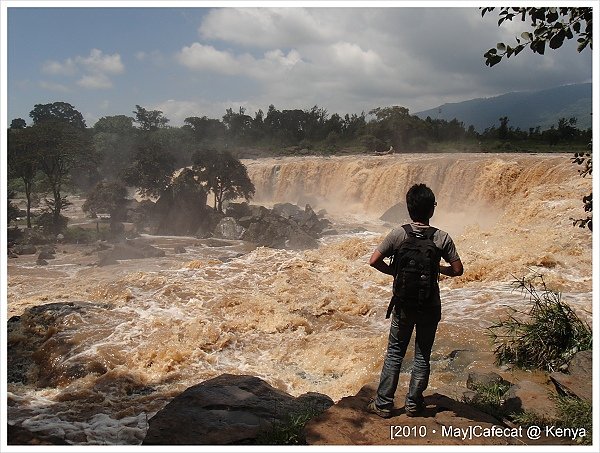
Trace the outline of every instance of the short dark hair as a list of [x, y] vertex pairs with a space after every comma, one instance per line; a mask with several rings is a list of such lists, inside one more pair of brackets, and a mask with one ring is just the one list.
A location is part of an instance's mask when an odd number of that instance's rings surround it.
[[408, 191], [406, 195], [406, 202], [408, 211], [411, 219], [414, 221], [425, 223], [430, 219], [435, 203], [435, 196], [432, 190], [424, 184], [414, 184]]

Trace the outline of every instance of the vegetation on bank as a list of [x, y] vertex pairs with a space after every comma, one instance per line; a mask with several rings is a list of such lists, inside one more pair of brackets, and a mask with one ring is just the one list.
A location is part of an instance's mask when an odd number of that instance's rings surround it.
[[556, 408], [556, 415], [552, 420], [535, 413], [528, 411], [508, 412], [503, 405], [503, 397], [510, 387], [509, 384], [490, 383], [481, 385], [476, 388], [477, 396], [474, 400], [470, 401], [469, 404], [499, 420], [525, 426], [549, 426], [557, 428], [568, 428], [578, 433], [584, 427], [586, 435], [578, 439], [577, 442], [586, 445], [591, 445], [593, 429], [593, 408], [591, 403], [575, 397], [556, 394], [553, 398]]
[[[553, 291], [546, 286], [542, 276], [536, 275], [530, 278], [523, 278], [515, 281], [516, 287], [529, 296], [529, 310], [518, 310], [511, 307], [508, 317], [491, 326], [489, 331], [494, 347], [494, 352], [497, 365], [509, 363], [523, 369], [537, 369], [549, 372], [563, 370], [574, 355], [579, 351], [592, 350], [593, 340], [591, 327], [577, 315], [569, 305], [562, 301], [560, 293]], [[540, 426], [545, 425], [576, 429], [585, 428], [587, 433], [592, 433], [592, 404], [577, 397], [560, 395], [554, 396], [557, 412], [556, 420], [547, 420], [539, 415], [527, 412], [507, 413], [502, 405], [503, 397], [509, 387], [494, 383], [477, 388], [478, 397], [472, 403], [481, 410], [492, 415], [501, 420], [507, 418], [518, 424]], [[585, 444], [591, 444], [591, 434], [580, 440]]]
[[498, 364], [511, 363], [523, 369], [539, 369], [552, 372], [558, 370], [570, 360], [576, 352], [591, 349], [593, 337], [591, 327], [577, 315], [571, 307], [561, 299], [561, 294], [548, 288], [540, 274], [529, 278], [518, 279], [515, 283], [518, 288], [529, 296], [529, 305], [527, 310], [509, 308], [510, 312], [507, 318], [496, 323], [488, 329], [495, 348], [494, 353]]

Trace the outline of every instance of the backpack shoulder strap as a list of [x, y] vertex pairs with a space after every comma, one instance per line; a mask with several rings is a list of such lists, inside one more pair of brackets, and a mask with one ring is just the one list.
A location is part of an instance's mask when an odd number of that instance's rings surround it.
[[405, 231], [407, 235], [411, 235], [409, 234], [413, 232], [411, 225], [410, 227], [410, 224], [405, 224], [401, 226]]
[[424, 236], [432, 240], [435, 233], [438, 229], [430, 226], [424, 233]]

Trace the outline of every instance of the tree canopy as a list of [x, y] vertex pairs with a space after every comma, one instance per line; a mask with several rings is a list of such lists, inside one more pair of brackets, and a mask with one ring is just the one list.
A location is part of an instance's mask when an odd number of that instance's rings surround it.
[[29, 115], [33, 120], [34, 124], [38, 124], [50, 120], [65, 122], [78, 129], [86, 129], [86, 124], [83, 115], [70, 104], [65, 102], [53, 102], [55, 103], [43, 104], [36, 104]]
[[160, 147], [151, 145], [140, 145], [137, 150], [129, 167], [124, 171], [123, 176], [124, 181], [129, 185], [136, 188], [139, 194], [146, 197], [158, 197], [168, 188], [171, 183], [171, 179], [175, 169], [175, 159], [170, 153], [166, 152]]
[[193, 169], [196, 173], [199, 181], [206, 185], [207, 191], [212, 191], [214, 195], [214, 209], [222, 213], [223, 201], [241, 198], [248, 200], [254, 194], [255, 188], [248, 175], [246, 167], [236, 158], [229, 152], [209, 149], [195, 152], [193, 156]]
[[152, 131], [166, 126], [169, 121], [163, 114], [163, 112], [158, 110], [148, 110], [136, 104], [136, 110], [132, 112], [134, 113], [135, 117], [134, 121], [138, 124], [140, 129], [146, 131]]
[[87, 198], [82, 207], [83, 212], [89, 212], [94, 216], [100, 213], [107, 213], [110, 215], [111, 223], [118, 220], [126, 203], [127, 190], [125, 186], [122, 182], [114, 181], [101, 181], [87, 194]]

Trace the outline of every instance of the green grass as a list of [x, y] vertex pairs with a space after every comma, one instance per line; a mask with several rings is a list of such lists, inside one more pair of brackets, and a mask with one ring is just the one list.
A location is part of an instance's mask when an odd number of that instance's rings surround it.
[[553, 420], [549, 420], [530, 412], [524, 412], [517, 414], [513, 414], [511, 418], [517, 424], [528, 426], [532, 425], [541, 426], [553, 426], [563, 428], [570, 428], [577, 431], [584, 427], [586, 435], [578, 439], [577, 442], [586, 445], [592, 445], [593, 423], [593, 407], [591, 403], [575, 397], [565, 396], [555, 396], [555, 400], [557, 411], [557, 419]]
[[323, 412], [313, 407], [307, 407], [304, 411], [288, 416], [285, 420], [274, 424], [270, 430], [259, 435], [253, 443], [257, 445], [306, 445], [306, 441], [303, 433], [304, 427], [308, 421]]
[[547, 288], [542, 276], [537, 275], [532, 278], [516, 280], [517, 287], [529, 295], [529, 312], [522, 311], [512, 308], [508, 318], [500, 321], [490, 327], [489, 332], [495, 347], [496, 364], [511, 363], [523, 369], [539, 369], [553, 372], [569, 361], [577, 351], [592, 349], [592, 332], [590, 326], [578, 317], [568, 304], [561, 300], [561, 294]]
[[506, 417], [507, 413], [502, 408], [502, 397], [510, 387], [510, 383], [493, 383], [491, 384], [480, 384], [474, 389], [477, 393], [477, 395], [472, 401], [464, 401], [472, 406], [500, 420]]

